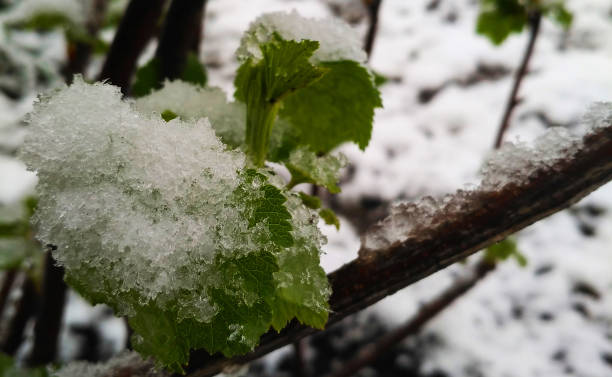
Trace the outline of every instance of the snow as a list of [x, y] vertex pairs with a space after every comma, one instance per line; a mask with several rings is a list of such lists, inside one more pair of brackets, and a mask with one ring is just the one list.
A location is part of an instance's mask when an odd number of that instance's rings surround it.
[[344, 22], [337, 18], [321, 19], [317, 20], [303, 17], [294, 10], [290, 13], [280, 12], [274, 12], [263, 14], [253, 21], [242, 39], [236, 54], [239, 60], [243, 61], [250, 58], [261, 59], [262, 55], [260, 45], [271, 40], [276, 32], [285, 40], [314, 40], [320, 43], [319, 47], [314, 53], [311, 59], [314, 62], [319, 62], [345, 60], [353, 60], [361, 63], [365, 61], [367, 57], [362, 47], [362, 43], [359, 34]]
[[[391, 79], [381, 89], [385, 108], [377, 111], [372, 141], [365, 153], [352, 146], [340, 147], [351, 162], [338, 199], [342, 206], [357, 205], [365, 197], [387, 201], [413, 199], [428, 195], [437, 198], [464, 186], [466, 182], [477, 183], [479, 170], [492, 145], [512, 81], [512, 72], [517, 67], [528, 35], [515, 35], [498, 48], [474, 33], [477, 2], [469, 0], [441, 0], [436, 9], [428, 10], [431, 1], [383, 0], [379, 28], [370, 63], [374, 69]], [[603, 355], [611, 352], [612, 264], [609, 259], [612, 242], [612, 187], [609, 183], [572, 208], [535, 224], [517, 235], [519, 249], [530, 261], [525, 269], [511, 261], [501, 264], [496, 271], [429, 324], [421, 337], [436, 335], [441, 343], [426, 354], [423, 372], [442, 371], [454, 377], [481, 375], [496, 377], [518, 377], [571, 375], [594, 377], [610, 376], [610, 366], [603, 361]], [[597, 101], [612, 101], [612, 69], [612, 28], [609, 0], [567, 0], [567, 7], [575, 13], [574, 24], [567, 34], [550, 21], [544, 21], [529, 72], [520, 92], [523, 100], [515, 111], [506, 140], [534, 141], [549, 125], [545, 118], [574, 131], [588, 106]], [[261, 12], [295, 10], [303, 16], [320, 19], [334, 16], [324, 1], [280, 0], [211, 0], [208, 4], [201, 58], [208, 64], [209, 83], [230, 93], [237, 63], [234, 54], [243, 32]], [[392, 328], [406, 320], [423, 303], [470, 269], [472, 258], [467, 265], [452, 266], [393, 295], [363, 313], [364, 318], [375, 312]], [[356, 257], [360, 239], [348, 216], [342, 216], [340, 233], [330, 226], [321, 226], [329, 241], [322, 262], [328, 272]], [[455, 83], [475, 73], [478, 63], [506, 68], [507, 74], [465, 85]], [[13, 101], [2, 100], [0, 116], [18, 119], [26, 111], [16, 110]], [[600, 293], [599, 300], [573, 292], [579, 282], [587, 283]], [[420, 91], [445, 85], [428, 103], [419, 103]], [[20, 183], [0, 168], [0, 182]], [[363, 35], [365, 20], [356, 18], [354, 27]], [[581, 229], [584, 224], [595, 228], [594, 236], [586, 236]], [[51, 53], [63, 55], [63, 45], [56, 41]], [[588, 206], [604, 209], [600, 215], [591, 215]], [[587, 310], [588, 316], [575, 309], [578, 304]], [[554, 315], [552, 320], [542, 320], [545, 313]], [[33, 98], [23, 100], [25, 108]], [[0, 133], [0, 144], [6, 140]]]
[[130, 376], [135, 377], [161, 377], [165, 373], [152, 371], [147, 369], [139, 370], [133, 366], [142, 364], [142, 359], [139, 354], [133, 351], [125, 351], [104, 363], [95, 364], [84, 362], [76, 362], [68, 364], [52, 374], [53, 377], [106, 377], [118, 370], [127, 369]]
[[15, 23], [27, 22], [37, 17], [52, 14], [60, 14], [76, 25], [83, 25], [86, 21], [87, 14], [89, 7], [89, 1], [77, 0], [21, 0], [0, 19], [0, 22]]

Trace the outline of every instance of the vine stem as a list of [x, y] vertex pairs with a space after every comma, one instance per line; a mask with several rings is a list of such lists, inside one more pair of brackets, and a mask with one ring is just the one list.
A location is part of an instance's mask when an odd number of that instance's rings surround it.
[[0, 289], [0, 320], [4, 312], [4, 309], [8, 300], [8, 298], [17, 275], [17, 269], [11, 269], [6, 271], [5, 272], [3, 277], [2, 286]]
[[379, 12], [382, 0], [363, 0], [367, 8], [368, 12], [369, 25], [365, 40], [364, 49], [366, 51], [368, 58], [371, 56], [375, 39], [376, 37], [378, 26]]
[[15, 306], [15, 313], [11, 320], [7, 331], [0, 347], [0, 351], [8, 355], [14, 355], [22, 343], [24, 336], [24, 331], [29, 320], [35, 314], [38, 298], [38, 293], [31, 278], [23, 274], [23, 279], [21, 285], [21, 296]]
[[520, 102], [518, 95], [522, 82], [528, 70], [528, 66], [532, 56], [539, 33], [540, 29], [542, 15], [540, 11], [534, 11], [529, 14], [529, 22], [530, 34], [528, 43], [518, 70], [515, 75], [515, 79], [513, 85], [498, 131], [494, 145], [496, 149], [500, 147], [502, 143], [504, 135], [509, 126], [513, 111]]

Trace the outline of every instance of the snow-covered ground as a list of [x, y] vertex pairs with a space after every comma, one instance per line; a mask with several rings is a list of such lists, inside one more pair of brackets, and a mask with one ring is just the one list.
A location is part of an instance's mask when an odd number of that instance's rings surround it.
[[[512, 75], [521, 58], [528, 34], [512, 36], [499, 48], [475, 33], [477, 0], [383, 0], [371, 64], [372, 68], [390, 79], [381, 89], [385, 108], [377, 111], [372, 141], [364, 152], [350, 145], [340, 148], [350, 159], [340, 194], [332, 204], [344, 214], [340, 231], [323, 225], [329, 240], [322, 263], [329, 272], [355, 257], [360, 244], [358, 230], [385, 212], [388, 203], [397, 199], [412, 200], [424, 195], [440, 196], [478, 181], [477, 171], [492, 146], [512, 82]], [[419, 368], [423, 375], [441, 372], [449, 376], [471, 376], [514, 377], [571, 375], [589, 377], [612, 376], [612, 187], [609, 183], [572, 208], [531, 226], [517, 235], [519, 250], [530, 260], [526, 269], [509, 260], [425, 328], [419, 339], [437, 339], [421, 357]], [[577, 130], [583, 113], [593, 101], [612, 101], [612, 8], [609, 0], [568, 0], [568, 8], [575, 13], [574, 23], [569, 33], [545, 20], [528, 75], [521, 90], [522, 102], [516, 110], [506, 139], [532, 140], [554, 124]], [[237, 63], [234, 56], [242, 32], [256, 16], [263, 12], [294, 9], [308, 17], [332, 17], [338, 12], [355, 23], [355, 27], [365, 34], [367, 19], [356, 1], [209, 0], [201, 57], [209, 68], [209, 83], [230, 92]], [[453, 266], [401, 291], [362, 313], [357, 321], [366, 327], [373, 315], [390, 328], [409, 318], [422, 302], [435, 295], [469, 269], [469, 264]], [[0, 158], [0, 204], [15, 200], [21, 192], [31, 190], [35, 179], [12, 157]], [[0, 97], [0, 146], [7, 150], [20, 141], [20, 131], [14, 124], [27, 112], [34, 97], [31, 93], [19, 102]], [[65, 322], [70, 325], [101, 317], [99, 307], [89, 314], [84, 305], [75, 297]], [[55, 61], [62, 50], [61, 39], [48, 37], [48, 59]], [[107, 320], [103, 326], [120, 338], [124, 336], [119, 320]], [[282, 351], [271, 356], [269, 365], [282, 358]], [[67, 347], [62, 354], [67, 359], [75, 352]], [[423, 343], [412, 340], [406, 344], [414, 348]], [[108, 346], [118, 350], [120, 340]], [[402, 364], [401, 356], [391, 361]]]

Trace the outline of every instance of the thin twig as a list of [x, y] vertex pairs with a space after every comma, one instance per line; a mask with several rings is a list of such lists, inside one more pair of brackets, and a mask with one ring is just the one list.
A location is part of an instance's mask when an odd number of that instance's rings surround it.
[[24, 331], [29, 320], [35, 313], [37, 305], [37, 299], [38, 295], [33, 282], [28, 276], [24, 276], [22, 287], [21, 297], [18, 301], [15, 308], [15, 313], [11, 320], [6, 336], [0, 347], [0, 351], [9, 355], [14, 355], [24, 340]]
[[156, 53], [156, 57], [159, 61], [160, 67], [160, 79], [174, 79], [179, 77], [183, 71], [187, 60], [187, 56], [189, 52], [198, 53], [202, 30], [202, 20], [205, 8], [206, 0], [173, 0], [166, 16], [163, 31], [160, 37], [159, 43]]
[[5, 271], [2, 283], [2, 287], [0, 289], [0, 320], [2, 318], [7, 301], [17, 275], [17, 269], [11, 269], [6, 271]]
[[297, 377], [307, 377], [309, 374], [307, 370], [307, 364], [305, 358], [305, 345], [302, 340], [298, 340], [293, 343], [294, 355], [296, 360], [295, 369]]
[[440, 295], [422, 306], [414, 316], [404, 324], [380, 337], [377, 341], [369, 344], [360, 350], [358, 354], [355, 358], [344, 364], [340, 370], [330, 375], [332, 377], [348, 377], [357, 373], [358, 371], [372, 363], [408, 336], [416, 334], [432, 319], [462, 296], [467, 292], [492, 271], [496, 268], [495, 264], [483, 258], [475, 267], [472, 275], [464, 279], [454, 283]]
[[166, 0], [131, 0], [120, 23], [101, 72], [98, 77], [98, 81], [107, 80], [112, 84], [120, 87], [124, 94], [128, 93], [131, 81], [137, 62], [138, 58], [150, 40], [158, 30], [158, 23], [164, 7]]
[[368, 15], [369, 25], [364, 45], [364, 49], [369, 57], [371, 56], [376, 35], [378, 27], [379, 11], [382, 0], [363, 0], [366, 6], [368, 11]]
[[528, 70], [528, 66], [533, 53], [536, 41], [539, 34], [541, 19], [541, 11], [534, 11], [529, 16], [529, 20], [530, 34], [528, 43], [520, 65], [518, 70], [516, 73], [514, 82], [498, 132], [495, 142], [495, 148], [499, 148], [502, 143], [504, 134], [508, 128], [513, 111], [520, 101], [518, 97], [518, 93], [522, 82]]
[[67, 288], [66, 284], [63, 279], [64, 275], [64, 269], [56, 265], [52, 255], [51, 250], [47, 250], [45, 258], [45, 269], [44, 273], [40, 307], [36, 316], [36, 321], [34, 327], [34, 339], [33, 348], [27, 362], [30, 365], [35, 366], [48, 364], [54, 361], [57, 353], [58, 341], [64, 311]]

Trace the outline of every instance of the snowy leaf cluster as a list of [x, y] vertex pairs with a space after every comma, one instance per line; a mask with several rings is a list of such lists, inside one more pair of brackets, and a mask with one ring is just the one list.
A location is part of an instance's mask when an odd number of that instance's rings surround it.
[[137, 110], [138, 106], [122, 100], [118, 88], [102, 84], [89, 85], [77, 78], [75, 83], [41, 99], [29, 117], [30, 131], [20, 156], [39, 176], [39, 205], [33, 220], [40, 241], [57, 246], [55, 257], [66, 269], [66, 280], [89, 300], [109, 304], [121, 315], [128, 316], [135, 333], [135, 348], [178, 370], [187, 360], [189, 349], [202, 348], [230, 356], [251, 350], [271, 325], [279, 330], [294, 316], [307, 325], [323, 327], [327, 318], [327, 299], [330, 293], [325, 275], [319, 264], [320, 247], [324, 240], [313, 221], [314, 213], [302, 205], [298, 197], [275, 186], [276, 179], [265, 170], [248, 168], [244, 153], [230, 150], [216, 137], [208, 119], [163, 121], [157, 113]]

